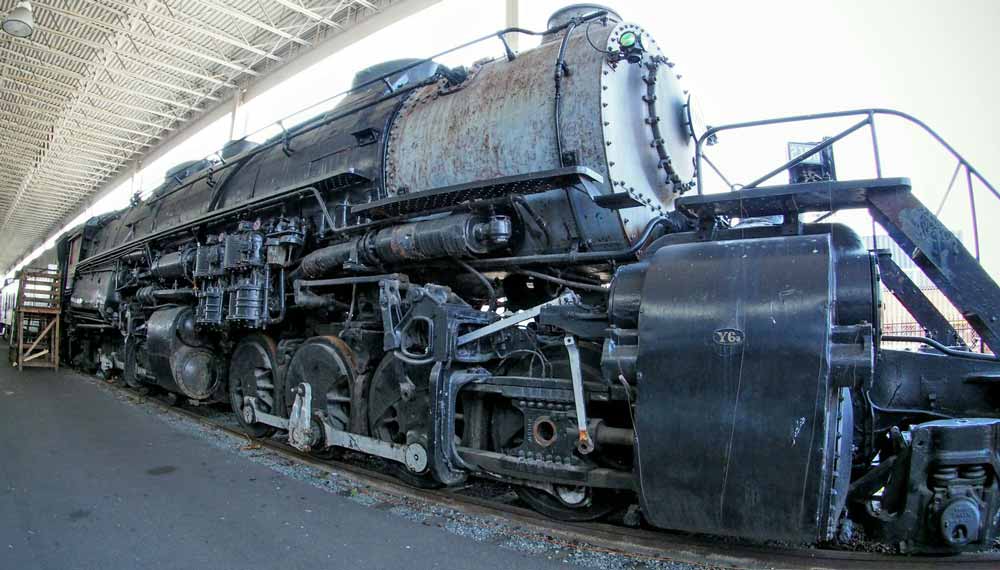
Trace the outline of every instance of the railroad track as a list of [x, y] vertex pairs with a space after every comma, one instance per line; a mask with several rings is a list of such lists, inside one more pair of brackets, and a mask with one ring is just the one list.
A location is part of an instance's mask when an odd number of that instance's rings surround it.
[[837, 569], [859, 570], [870, 569], [876, 570], [954, 568], [964, 570], [997, 570], [1000, 566], [1000, 551], [952, 556], [918, 557], [860, 551], [740, 544], [720, 538], [704, 537], [600, 523], [567, 523], [548, 519], [529, 509], [495, 499], [485, 498], [447, 489], [433, 490], [416, 488], [404, 484], [390, 475], [348, 461], [319, 459], [272, 438], [254, 438], [240, 429], [207, 415], [203, 409], [180, 406], [116, 383], [104, 382], [105, 386], [169, 413], [189, 419], [199, 424], [246, 440], [283, 458], [333, 474], [345, 475], [355, 483], [392, 496], [440, 505], [468, 515], [503, 519], [506, 534], [520, 534], [525, 538], [545, 541], [565, 548], [606, 553], [643, 560], [653, 560], [712, 569], [757, 570], [765, 569], [814, 570]]

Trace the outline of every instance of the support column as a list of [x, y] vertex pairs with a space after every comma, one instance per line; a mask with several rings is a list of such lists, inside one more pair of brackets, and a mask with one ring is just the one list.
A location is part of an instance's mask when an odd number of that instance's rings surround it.
[[[519, 8], [519, 4], [520, 0], [506, 0], [505, 17], [505, 28], [516, 27], [520, 27]], [[510, 34], [506, 36], [508, 44], [514, 52], [519, 52], [519, 46], [520, 34]]]
[[230, 114], [230, 123], [229, 136], [228, 140], [234, 140], [243, 136], [245, 129], [245, 120], [238, 128], [239, 114], [244, 102], [244, 96], [245, 90], [241, 88], [237, 87], [232, 98], [233, 104]]

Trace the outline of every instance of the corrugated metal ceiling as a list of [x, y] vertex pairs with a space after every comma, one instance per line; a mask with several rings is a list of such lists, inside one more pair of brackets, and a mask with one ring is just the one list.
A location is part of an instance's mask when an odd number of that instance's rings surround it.
[[[268, 72], [269, 67], [294, 58], [299, 48], [323, 41], [401, 0], [33, 0], [35, 32], [24, 40], [0, 32], [0, 244], [0, 271], [6, 271], [31, 245], [58, 229], [57, 225], [124, 165], [155, 147], [163, 136], [193, 120], [214, 102], [229, 97], [233, 88]], [[5, 15], [15, 6], [15, 0], [0, 0], [0, 14]]]

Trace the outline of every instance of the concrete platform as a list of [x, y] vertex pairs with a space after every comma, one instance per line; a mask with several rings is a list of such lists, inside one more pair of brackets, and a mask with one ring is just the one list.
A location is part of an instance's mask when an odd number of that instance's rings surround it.
[[473, 568], [520, 569], [566, 567], [565, 562], [504, 547], [489, 541], [478, 541], [363, 504], [286, 475], [161, 419], [151, 410], [123, 401], [96, 382], [71, 372], [32, 370], [19, 373], [4, 364], [0, 371], [0, 569], [70, 569], [171, 568], [223, 569], [372, 568]]

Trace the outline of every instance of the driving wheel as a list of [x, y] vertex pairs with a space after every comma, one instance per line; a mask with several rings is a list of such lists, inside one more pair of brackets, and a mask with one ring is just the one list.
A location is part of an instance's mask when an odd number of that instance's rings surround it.
[[[299, 346], [291, 360], [286, 376], [285, 391], [286, 415], [290, 417], [295, 398], [294, 390], [302, 383], [311, 385], [312, 401], [311, 417], [315, 417], [316, 412], [321, 412], [337, 430], [349, 431], [351, 423], [351, 396], [354, 383], [356, 366], [353, 353], [344, 341], [334, 336], [317, 336], [309, 339]], [[326, 449], [316, 449], [310, 454], [322, 458], [329, 459], [337, 456], [339, 452], [336, 447]]]
[[276, 409], [276, 401], [279, 371], [276, 358], [277, 348], [274, 340], [264, 334], [253, 334], [242, 339], [235, 348], [232, 354], [229, 372], [229, 393], [230, 403], [240, 425], [252, 436], [259, 437], [270, 435], [275, 431], [273, 427], [257, 422], [251, 424], [246, 421], [244, 413], [245, 397], [256, 397], [258, 404], [258, 408], [266, 413], [278, 415]]
[[[428, 448], [423, 436], [429, 432], [429, 376], [432, 365], [410, 365], [403, 362], [393, 353], [388, 353], [379, 364], [370, 382], [367, 401], [370, 436], [384, 441], [404, 445], [411, 443], [419, 443]], [[396, 477], [408, 484], [420, 488], [438, 488], [442, 485], [426, 473], [415, 473], [396, 463], [392, 463], [390, 468]]]

